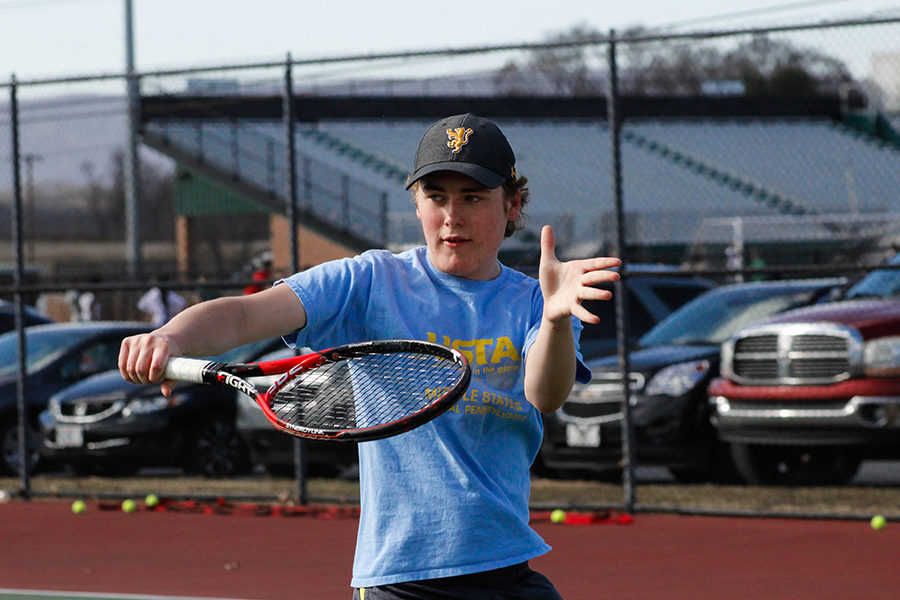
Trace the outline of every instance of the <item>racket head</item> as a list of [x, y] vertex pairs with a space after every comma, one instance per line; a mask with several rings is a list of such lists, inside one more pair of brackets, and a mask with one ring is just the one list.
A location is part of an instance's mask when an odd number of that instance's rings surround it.
[[302, 438], [332, 441], [361, 442], [397, 435], [430, 421], [449, 409], [466, 392], [471, 376], [471, 370], [466, 356], [457, 350], [433, 343], [414, 340], [380, 340], [346, 345], [319, 352], [320, 359], [307, 361], [290, 369], [256, 398], [266, 416], [279, 429]]

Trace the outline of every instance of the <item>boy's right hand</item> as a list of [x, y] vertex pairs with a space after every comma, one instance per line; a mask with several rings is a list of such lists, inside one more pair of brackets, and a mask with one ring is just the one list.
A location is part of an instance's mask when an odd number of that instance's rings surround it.
[[182, 355], [182, 351], [172, 337], [154, 330], [153, 332], [131, 336], [123, 339], [120, 349], [118, 364], [119, 371], [125, 380], [137, 384], [148, 384], [161, 381], [161, 391], [167, 398], [171, 395], [176, 382], [171, 380], [163, 380], [165, 368], [169, 358]]

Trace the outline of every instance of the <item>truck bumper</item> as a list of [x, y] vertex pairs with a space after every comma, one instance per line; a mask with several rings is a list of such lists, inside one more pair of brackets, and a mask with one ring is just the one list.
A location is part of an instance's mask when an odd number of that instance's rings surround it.
[[812, 443], [839, 443], [848, 444], [880, 442], [891, 440], [900, 440], [900, 396], [856, 396], [838, 401], [782, 403], [775, 404], [730, 399], [723, 396], [711, 396], [710, 401], [713, 405], [712, 418], [721, 438], [730, 442], [763, 442], [776, 440], [793, 444]]

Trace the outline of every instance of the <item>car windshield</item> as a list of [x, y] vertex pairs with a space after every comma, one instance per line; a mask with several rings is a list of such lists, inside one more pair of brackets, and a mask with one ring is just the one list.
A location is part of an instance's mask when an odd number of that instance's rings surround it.
[[[51, 330], [33, 330], [27, 331], [26, 346], [26, 369], [28, 373], [35, 372], [51, 362], [73, 345], [92, 332], [87, 330], [82, 332], [61, 329]], [[0, 378], [4, 379], [13, 375], [18, 371], [18, 333], [15, 331], [0, 335]]]
[[664, 319], [639, 340], [640, 347], [667, 345], [721, 344], [741, 328], [770, 315], [793, 308], [806, 305], [813, 301], [820, 289], [789, 287], [759, 287], [754, 289], [736, 287], [713, 290], [688, 303]]
[[[900, 270], [879, 269], [870, 272], [847, 291], [846, 298], [861, 298], [865, 297], [878, 298], [900, 297]], [[900, 266], [900, 253], [896, 253], [886, 264], [893, 266]]]

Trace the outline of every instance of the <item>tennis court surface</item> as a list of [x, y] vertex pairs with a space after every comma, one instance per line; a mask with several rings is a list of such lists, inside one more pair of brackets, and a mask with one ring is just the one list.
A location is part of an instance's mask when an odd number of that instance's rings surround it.
[[[357, 522], [355, 509], [310, 508], [274, 510], [266, 506], [180, 505], [125, 514], [111, 506], [89, 501], [86, 513], [72, 514], [69, 501], [34, 500], [0, 504], [0, 598], [97, 598], [136, 599], [161, 597], [239, 599], [350, 599], [349, 581]], [[531, 564], [550, 577], [567, 600], [671, 598], [753, 600], [761, 598], [880, 599], [896, 596], [895, 568], [900, 560], [900, 523], [890, 523], [881, 532], [872, 530], [867, 521], [841, 520], [729, 518], [649, 514], [636, 514], [633, 519], [603, 518], [582, 524], [554, 524], [542, 513], [534, 513], [534, 527], [555, 549]]]

